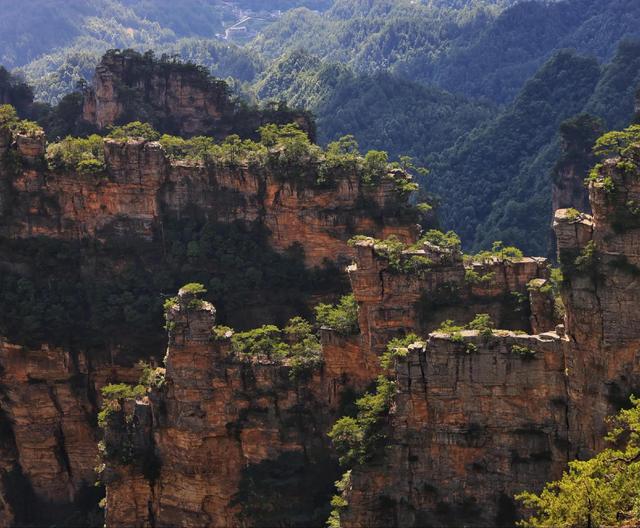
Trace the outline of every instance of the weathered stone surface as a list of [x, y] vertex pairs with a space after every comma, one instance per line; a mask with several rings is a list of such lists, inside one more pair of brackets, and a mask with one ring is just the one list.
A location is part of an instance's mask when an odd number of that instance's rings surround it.
[[[544, 482], [558, 478], [570, 459], [588, 457], [602, 447], [606, 416], [613, 414], [640, 385], [639, 267], [640, 226], [635, 219], [634, 205], [640, 198], [640, 186], [636, 174], [626, 171], [614, 160], [604, 164], [600, 178], [591, 183], [589, 191], [594, 216], [561, 210], [556, 212], [554, 226], [557, 234], [559, 256], [565, 276], [562, 295], [566, 311], [566, 325], [557, 326], [558, 331], [525, 336], [496, 332], [490, 337], [479, 337], [466, 331], [456, 340], [433, 333], [424, 349], [411, 348], [407, 359], [399, 359], [395, 373], [398, 390], [390, 415], [387, 452], [368, 466], [354, 469], [345, 497], [350, 505], [341, 512], [342, 526], [478, 526], [511, 525], [519, 513], [512, 496], [523, 490], [540, 490]], [[530, 282], [531, 325], [538, 333], [550, 324], [548, 300], [539, 296], [545, 284], [545, 276]], [[363, 303], [379, 302], [381, 297], [372, 273], [370, 280], [354, 281], [354, 288], [364, 285]], [[365, 253], [357, 268], [372, 270], [376, 261]]]
[[11, 344], [0, 338], [0, 382], [2, 398], [0, 405], [0, 451], [2, 461], [0, 471], [0, 497], [0, 526], [12, 526], [11, 522], [3, 520], [13, 518], [20, 523], [42, 523], [47, 520], [68, 518], [72, 514], [79, 515], [79, 501], [93, 489], [96, 478], [94, 471], [97, 459], [99, 434], [95, 426], [95, 417], [100, 401], [100, 389], [110, 382], [136, 382], [140, 375], [139, 369], [93, 365], [89, 366], [83, 354], [73, 355], [62, 349], [45, 346], [34, 350]]
[[[259, 127], [273, 120], [273, 112], [250, 109], [235, 103], [232, 99], [229, 87], [225, 81], [208, 77], [204, 71], [189, 65], [164, 61], [158, 61], [151, 57], [143, 56], [129, 50], [122, 52], [116, 50], [107, 52], [96, 69], [91, 86], [85, 90], [82, 117], [84, 121], [100, 129], [137, 120], [153, 124], [164, 132], [187, 137], [202, 135], [209, 135], [222, 138], [234, 132], [243, 135], [254, 135]], [[314, 126], [306, 112], [280, 111], [286, 122], [295, 122], [313, 137]]]
[[[344, 496], [351, 504], [342, 518], [343, 526], [455, 526], [461, 525], [508, 526], [514, 519], [509, 517], [513, 495], [524, 488], [542, 485], [549, 476], [559, 476], [566, 460], [567, 437], [564, 348], [560, 338], [554, 334], [533, 337], [512, 335], [485, 337], [465, 331], [463, 342], [457, 343], [444, 336], [432, 335], [425, 347], [411, 347], [408, 357], [399, 359], [396, 369], [397, 393], [391, 418], [387, 452], [381, 465], [352, 472], [352, 489]], [[532, 350], [532, 357], [525, 357], [512, 351], [513, 344]], [[469, 352], [468, 343], [474, 344], [478, 349]]]
[[141, 71], [140, 62], [136, 57], [123, 53], [112, 53], [104, 56], [95, 73], [92, 88], [86, 91], [83, 110], [83, 119], [101, 128], [118, 123], [124, 118], [127, 111], [136, 111], [128, 107], [124, 100], [124, 88], [140, 92], [144, 100], [152, 103], [152, 107], [176, 124], [176, 131], [182, 135], [194, 135], [207, 133], [218, 122], [222, 113], [229, 111], [231, 104], [229, 97], [222, 85], [211, 83], [202, 83], [199, 73], [180, 68], [163, 68], [149, 66], [146, 74]]
[[[433, 265], [419, 273], [400, 273], [392, 269], [386, 259], [378, 257], [371, 242], [365, 241], [357, 245], [357, 264], [348, 269], [355, 297], [360, 307], [359, 315], [363, 344], [380, 356], [391, 338], [410, 332], [425, 334], [435, 329], [445, 320], [453, 320], [461, 324], [470, 322], [476, 314], [485, 313], [490, 315], [499, 328], [530, 330], [527, 284], [534, 279], [544, 279], [548, 277], [548, 264], [546, 259], [537, 258], [509, 259], [493, 259], [484, 263], [469, 264], [466, 269], [461, 258], [435, 260]], [[469, 282], [466, 277], [467, 268], [487, 279], [479, 283]], [[544, 332], [555, 328], [556, 321], [539, 321]], [[521, 295], [522, 305], [514, 294]]]
[[53, 173], [27, 165], [16, 174], [3, 174], [0, 181], [11, 190], [11, 214], [0, 228], [0, 232], [12, 237], [43, 236], [76, 240], [91, 238], [106, 239], [122, 236], [153, 240], [161, 235], [166, 216], [177, 217], [194, 210], [212, 221], [227, 223], [237, 221], [261, 223], [269, 232], [269, 242], [276, 250], [284, 251], [298, 244], [302, 248], [308, 266], [321, 266], [327, 262], [345, 265], [353, 259], [354, 251], [345, 243], [355, 233], [384, 237], [393, 234], [408, 242], [415, 240], [419, 231], [416, 225], [396, 222], [380, 213], [399, 200], [391, 181], [384, 181], [376, 189], [363, 186], [356, 174], [340, 178], [334, 187], [324, 189], [282, 181], [277, 174], [247, 166], [217, 168], [179, 162], [170, 163], [159, 143], [132, 140], [120, 141], [106, 139], [104, 143], [108, 177], [96, 177], [73, 173]]
[[[163, 389], [153, 394], [153, 446], [148, 444], [161, 464], [154, 479], [145, 481], [139, 470], [116, 459], [107, 458], [107, 526], [215, 526], [276, 525], [284, 521], [303, 526], [319, 521], [308, 503], [324, 493], [327, 501], [337, 474], [336, 462], [328, 457], [329, 449], [326, 432], [336, 412], [330, 412], [331, 400], [339, 399], [324, 389], [332, 384], [319, 371], [307, 378], [292, 382], [290, 368], [271, 360], [238, 357], [231, 353], [229, 340], [212, 341], [210, 330], [214, 323], [214, 309], [207, 303], [195, 303], [184, 294], [168, 316], [171, 325], [169, 349], [166, 360], [166, 381]], [[106, 436], [118, 445], [116, 436], [142, 420], [126, 420], [126, 411], [110, 424]], [[288, 471], [292, 459], [296, 471], [283, 482], [278, 481], [277, 472]], [[316, 475], [315, 488], [303, 489], [310, 475]], [[271, 465], [277, 473], [272, 477], [262, 472]], [[281, 496], [272, 484], [289, 493]], [[289, 519], [278, 507], [291, 511]]]

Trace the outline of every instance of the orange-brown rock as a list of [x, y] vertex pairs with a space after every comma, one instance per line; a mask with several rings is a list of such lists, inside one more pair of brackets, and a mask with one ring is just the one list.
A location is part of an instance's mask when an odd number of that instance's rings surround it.
[[[547, 259], [537, 258], [505, 259], [494, 258], [482, 263], [463, 264], [461, 253], [430, 253], [433, 264], [416, 273], [398, 272], [385, 257], [378, 256], [372, 239], [357, 243], [357, 264], [348, 268], [354, 295], [359, 304], [359, 316], [364, 346], [381, 355], [388, 342], [395, 337], [411, 332], [425, 334], [433, 330], [446, 320], [453, 320], [462, 325], [471, 321], [476, 314], [485, 313], [490, 315], [499, 328], [530, 331], [532, 319], [544, 331], [552, 330], [556, 324], [547, 312], [549, 306], [529, 302], [528, 284], [535, 279], [546, 279], [549, 273]], [[405, 253], [403, 258], [425, 255], [424, 249]], [[482, 280], [470, 280], [469, 270]]]
[[268, 122], [296, 122], [312, 136], [314, 127], [307, 113], [282, 108], [277, 111], [250, 109], [235, 102], [231, 96], [231, 90], [225, 81], [210, 77], [206, 69], [194, 65], [154, 58], [151, 54], [142, 55], [132, 50], [111, 50], [105, 54], [95, 71], [92, 85], [85, 90], [82, 115], [84, 121], [100, 129], [110, 126], [135, 121], [148, 122], [163, 132], [188, 137], [200, 135], [209, 135], [221, 138], [233, 133], [238, 133], [243, 136], [254, 136], [258, 128]]
[[[244, 358], [232, 353], [228, 339], [213, 340], [211, 331], [216, 311], [207, 303], [192, 304], [188, 294], [182, 293], [178, 305], [169, 311], [170, 342], [166, 360], [166, 379], [162, 389], [151, 394], [151, 401], [122, 401], [122, 411], [112, 415], [105, 436], [107, 459], [103, 477], [107, 490], [106, 526], [231, 526], [288, 524], [300, 527], [322, 522], [323, 511], [338, 473], [336, 463], [331, 457], [326, 432], [337, 411], [340, 394], [327, 391], [327, 373], [321, 370], [299, 379], [292, 378], [291, 367], [267, 358]], [[145, 457], [157, 461], [152, 471], [139, 464]], [[128, 440], [135, 456], [127, 458], [121, 448]]]
[[0, 338], [0, 384], [2, 388], [2, 402], [0, 406], [0, 451], [3, 455], [0, 476], [4, 489], [0, 486], [0, 526], [11, 526], [15, 520], [18, 524], [43, 523], [55, 518], [73, 518], [80, 522], [86, 512], [82, 509], [96, 506], [82, 502], [94, 495], [96, 477], [94, 471], [98, 453], [97, 444], [99, 437], [95, 424], [100, 388], [109, 382], [132, 382], [139, 377], [139, 369], [130, 369], [89, 366], [83, 354], [74, 355], [62, 349], [44, 346], [35, 350], [13, 345]]
[[[565, 210], [556, 211], [555, 222], [560, 260], [565, 276], [562, 295], [566, 311], [566, 326], [557, 326], [557, 331], [524, 336], [494, 331], [491, 337], [465, 332], [455, 338], [433, 333], [425, 346], [410, 347], [408, 357], [398, 359], [394, 375], [398, 390], [389, 417], [386, 453], [367, 465], [355, 468], [344, 497], [350, 504], [340, 512], [341, 526], [510, 526], [521, 514], [512, 497], [523, 490], [540, 490], [545, 482], [558, 478], [569, 460], [589, 456], [602, 447], [606, 416], [614, 413], [640, 384], [640, 367], [637, 354], [640, 344], [638, 313], [640, 262], [640, 227], [634, 212], [640, 196], [637, 175], [612, 160], [604, 164], [589, 190], [593, 216]], [[539, 328], [550, 306], [538, 297], [545, 285], [543, 276], [531, 282], [532, 328]], [[541, 325], [546, 327], [554, 318], [547, 318]]]
[[[298, 244], [303, 250], [308, 267], [321, 266], [327, 261], [342, 264], [350, 262], [355, 252], [345, 243], [354, 233], [381, 236], [395, 234], [405, 241], [413, 241], [418, 234], [417, 226], [396, 222], [383, 211], [402, 203], [391, 179], [385, 179], [375, 188], [363, 185], [357, 174], [345, 175], [329, 188], [287, 181], [267, 169], [245, 166], [206, 167], [198, 164], [170, 163], [159, 143], [131, 140], [127, 141], [105, 140], [106, 173], [104, 177], [83, 175], [73, 172], [51, 172], [28, 164], [16, 174], [0, 170], [0, 182], [11, 187], [11, 215], [1, 228], [10, 237], [43, 236], [76, 240], [95, 238], [102, 240], [122, 236], [131, 236], [149, 240], [160, 237], [166, 216], [179, 217], [194, 208], [211, 221], [230, 223], [235, 221], [258, 222], [269, 230], [269, 241], [273, 248], [284, 251]], [[36, 157], [36, 150], [24, 152]]]
[[[508, 332], [499, 336], [483, 337], [474, 332], [464, 332], [462, 342], [453, 342], [449, 336], [433, 334], [425, 346], [410, 347], [408, 357], [399, 359], [396, 368], [397, 392], [391, 416], [385, 456], [382, 462], [352, 473], [350, 491], [344, 495], [349, 505], [341, 519], [343, 526], [509, 526], [514, 522], [513, 495], [523, 489], [542, 486], [546, 480], [561, 475], [567, 456], [567, 437], [564, 347], [561, 339], [553, 333], [536, 336], [519, 336]], [[514, 351], [514, 345], [531, 350], [531, 356]]]

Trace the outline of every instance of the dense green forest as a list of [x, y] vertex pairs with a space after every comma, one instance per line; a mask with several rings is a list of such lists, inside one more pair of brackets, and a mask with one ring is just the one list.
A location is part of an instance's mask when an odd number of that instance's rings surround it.
[[[317, 117], [319, 143], [325, 144], [352, 133], [363, 149], [385, 149], [395, 158], [406, 153], [432, 170], [426, 185], [441, 198], [439, 214], [444, 227], [459, 231], [467, 248], [479, 249], [497, 238], [520, 246], [529, 253], [548, 254], [551, 172], [560, 154], [558, 129], [564, 120], [585, 112], [602, 119], [607, 127], [622, 127], [633, 118], [633, 95], [640, 82], [640, 4], [632, 0], [561, 0], [550, 2], [539, 0], [329, 0], [218, 1], [114, 0], [70, 1], [52, 11], [49, 1], [35, 0], [25, 10], [6, 0], [0, 0], [4, 15], [0, 23], [0, 62], [30, 82], [37, 100], [56, 103], [82, 79], [89, 79], [103, 51], [111, 47], [147, 49], [207, 66], [214, 76], [226, 78], [238, 94], [252, 102], [276, 100], [311, 110]], [[254, 40], [235, 43], [220, 38], [225, 29], [247, 14], [261, 21]], [[77, 110], [77, 101], [66, 99], [66, 116]], [[60, 124], [65, 118], [50, 112], [45, 117]]]

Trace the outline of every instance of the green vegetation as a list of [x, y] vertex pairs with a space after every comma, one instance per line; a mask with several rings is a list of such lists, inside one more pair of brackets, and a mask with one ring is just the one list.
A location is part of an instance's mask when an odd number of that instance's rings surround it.
[[595, 154], [600, 157], [607, 158], [621, 158], [624, 160], [632, 160], [636, 158], [640, 148], [640, 126], [635, 124], [621, 131], [611, 131], [598, 138], [593, 149]]
[[105, 172], [106, 168], [104, 154], [104, 142], [102, 137], [98, 135], [92, 135], [86, 138], [78, 138], [68, 137], [59, 142], [49, 144], [46, 153], [46, 159], [51, 170], [58, 171], [78, 171], [80, 174], [95, 175]]
[[201, 220], [194, 211], [185, 210], [180, 220], [168, 216], [164, 222], [164, 239], [153, 243], [119, 238], [104, 244], [84, 243], [38, 238], [23, 240], [0, 239], [0, 259], [17, 264], [15, 268], [0, 273], [0, 333], [12, 342], [31, 347], [44, 343], [71, 348], [81, 347], [90, 353], [108, 346], [116, 346], [133, 361], [153, 355], [165, 347], [165, 334], [159, 330], [164, 323], [163, 304], [167, 292], [176, 292], [184, 283], [186, 278], [205, 285], [207, 292], [205, 299], [215, 305], [219, 322], [243, 329], [262, 323], [252, 313], [279, 313], [273, 307], [289, 306], [292, 312], [310, 316], [307, 306], [310, 296], [318, 294], [339, 294], [347, 289], [343, 275], [330, 265], [313, 269], [305, 268], [303, 252], [295, 246], [282, 254], [273, 250], [263, 229], [259, 225], [223, 224]]
[[[268, 27], [246, 49], [204, 38], [219, 32], [231, 7], [219, 2], [195, 8], [195, 0], [160, 7], [152, 2], [110, 3], [108, 21], [104, 20], [102, 0], [93, 0], [82, 6], [51, 12], [37, 0], [26, 12], [7, 7], [4, 34], [14, 36], [19, 26], [21, 39], [6, 39], [1, 63], [24, 66], [29, 80], [37, 81], [36, 94], [55, 102], [82, 78], [89, 78], [101, 52], [112, 47], [156, 50], [158, 68], [172, 67], [179, 57], [195, 72], [194, 64], [202, 64], [220, 79], [231, 75], [239, 80], [234, 89], [264, 101], [275, 100], [312, 110], [318, 117], [320, 144], [327, 144], [349, 133], [355, 135], [365, 151], [389, 151], [389, 161], [406, 152], [433, 170], [432, 189], [442, 197], [441, 218], [446, 229], [454, 228], [474, 252], [488, 247], [495, 238], [523, 248], [528, 254], [546, 254], [550, 180], [557, 177], [558, 167], [576, 160], [578, 174], [589, 158], [582, 148], [568, 148], [563, 154], [558, 129], [566, 121], [588, 113], [575, 130], [587, 144], [599, 118], [606, 128], [625, 127], [633, 110], [633, 96], [640, 77], [637, 42], [620, 40], [639, 35], [640, 8], [626, 0], [613, 0], [604, 6], [595, 0], [571, 0], [550, 3], [497, 1], [441, 2], [390, 1], [315, 3], [288, 1], [287, 7], [322, 5], [323, 14], [296, 8]], [[157, 110], [133, 96], [126, 107], [134, 112], [127, 118], [147, 121], [164, 132], [176, 133], [168, 123], [161, 124]], [[249, 114], [241, 103], [231, 102], [233, 121], [243, 122], [238, 135], [250, 138], [265, 120]], [[80, 133], [61, 126], [75, 121], [46, 113], [38, 119], [54, 137]], [[67, 102], [67, 116], [78, 112], [77, 96]], [[609, 64], [602, 66], [580, 55], [593, 55]], [[277, 122], [291, 122], [292, 112], [286, 113]], [[577, 50], [577, 54], [557, 51], [569, 47]], [[19, 51], [16, 42], [22, 42], [28, 52]], [[145, 53], [141, 61], [144, 68], [150, 60]], [[399, 189], [412, 187], [407, 181]]]
[[271, 325], [267, 325], [248, 331], [234, 334], [232, 337], [232, 343], [233, 349], [236, 353], [240, 354], [253, 356], [264, 355], [271, 359], [283, 359], [287, 357], [289, 350], [289, 346], [282, 340], [282, 332], [277, 326]]
[[495, 278], [495, 272], [489, 272], [482, 275], [472, 269], [468, 268], [465, 271], [465, 282], [472, 285], [483, 285], [490, 284]]
[[340, 465], [351, 466], [365, 463], [377, 455], [382, 447], [385, 436], [384, 429], [385, 420], [395, 391], [395, 383], [382, 376], [377, 379], [376, 392], [367, 394], [356, 401], [357, 413], [355, 417], [346, 416], [336, 422], [328, 434], [339, 456]]
[[348, 336], [358, 334], [360, 330], [358, 324], [358, 304], [353, 294], [349, 294], [341, 298], [337, 305], [319, 304], [315, 309], [317, 322], [319, 326], [329, 328], [340, 334]]
[[397, 273], [412, 273], [421, 274], [432, 266], [433, 262], [427, 257], [420, 255], [411, 255], [411, 251], [419, 248], [419, 242], [412, 246], [405, 244], [398, 239], [394, 234], [383, 241], [376, 240], [374, 247], [376, 254], [383, 257], [389, 261], [389, 269]]
[[465, 325], [457, 325], [453, 320], [447, 320], [441, 323], [440, 327], [437, 328], [434, 333], [446, 334], [450, 336], [451, 340], [457, 343], [463, 343], [464, 341], [461, 332], [465, 330], [473, 330], [478, 332], [481, 336], [488, 337], [492, 335], [495, 325], [488, 314], [477, 314], [472, 321]]
[[214, 340], [219, 341], [230, 339], [234, 335], [234, 330], [230, 327], [223, 325], [217, 325], [212, 328], [212, 332]]
[[467, 329], [478, 331], [480, 335], [485, 336], [491, 336], [493, 333], [493, 329], [495, 326], [491, 318], [488, 314], [476, 314], [475, 318], [467, 325]]
[[596, 246], [595, 241], [591, 240], [587, 244], [583, 249], [579, 256], [575, 260], [574, 264], [577, 271], [581, 273], [589, 273], [593, 271], [596, 265], [597, 261], [597, 250]]
[[566, 215], [567, 219], [571, 222], [575, 222], [578, 221], [581, 215], [580, 211], [577, 210], [577, 209], [571, 208], [567, 210]]
[[[597, 62], [568, 52], [561, 52], [551, 58], [524, 86], [516, 99], [493, 120], [462, 136], [454, 146], [444, 152], [437, 162], [428, 162], [433, 172], [432, 191], [442, 196], [441, 219], [444, 225], [457, 231], [468, 246], [475, 251], [489, 247], [493, 240], [503, 240], [506, 246], [517, 245], [528, 254], [538, 255], [547, 253], [548, 238], [547, 227], [551, 213], [551, 197], [549, 191], [554, 168], [561, 154], [560, 139], [557, 133], [562, 123], [589, 108], [591, 97], [605, 79]], [[635, 82], [634, 76], [640, 81], [640, 64], [626, 62], [627, 82]], [[624, 102], [625, 106], [633, 107], [633, 96], [621, 95], [611, 108], [617, 108]], [[608, 87], [620, 94], [620, 85]], [[625, 51], [617, 60], [628, 61]], [[609, 118], [608, 114], [599, 117]]]
[[0, 129], [7, 129], [15, 133], [32, 136], [42, 133], [42, 128], [36, 123], [32, 121], [20, 119], [15, 108], [11, 105], [0, 105]]
[[140, 398], [146, 394], [146, 387], [142, 385], [138, 385], [134, 386], [120, 383], [122, 384], [111, 384], [106, 386], [101, 389], [103, 400], [103, 404], [101, 410], [98, 415], [98, 424], [104, 428], [107, 424], [108, 417], [121, 410], [121, 404], [123, 400], [134, 398]]
[[421, 341], [419, 337], [413, 333], [411, 333], [401, 338], [395, 338], [388, 343], [385, 353], [381, 356], [380, 361], [381, 366], [385, 369], [389, 369], [393, 367], [394, 360], [398, 357], [405, 357], [408, 352], [408, 347], [413, 344]]
[[454, 232], [445, 233], [431, 229], [414, 244], [406, 244], [393, 234], [384, 240], [380, 240], [365, 236], [355, 236], [348, 243], [353, 246], [361, 242], [370, 242], [373, 246], [375, 253], [388, 261], [390, 270], [397, 273], [417, 274], [421, 276], [429, 270], [435, 263], [425, 255], [415, 253], [422, 250], [426, 242], [437, 246], [443, 250], [455, 252], [460, 251], [461, 241]]
[[4, 67], [0, 66], [0, 104], [7, 104], [14, 107], [19, 115], [26, 115], [33, 100], [33, 92], [31, 87], [20, 78], [8, 72]]
[[461, 240], [455, 232], [451, 231], [445, 233], [441, 231], [432, 229], [426, 232], [426, 234], [421, 238], [419, 243], [428, 242], [443, 249], [447, 249], [455, 251], [461, 251]]
[[511, 352], [519, 356], [524, 359], [533, 359], [537, 353], [533, 350], [527, 347], [515, 344], [511, 348]]
[[640, 400], [631, 398], [632, 408], [621, 411], [611, 422], [611, 429], [606, 439], [610, 446], [590, 460], [571, 462], [560, 480], [548, 484], [540, 494], [525, 492], [516, 497], [528, 508], [534, 511], [533, 515], [521, 522], [520, 526], [527, 528], [543, 528], [559, 526], [632, 526], [640, 517], [640, 511], [638, 507], [638, 492], [640, 485]]
[[155, 389], [157, 390], [163, 387], [165, 380], [165, 373], [166, 369], [161, 367], [155, 367], [144, 361], [139, 361], [138, 366], [143, 371], [139, 380], [139, 385], [146, 387], [149, 390]]
[[348, 506], [348, 502], [343, 497], [344, 492], [351, 486], [351, 469], [345, 472], [340, 480], [335, 482], [335, 486], [338, 493], [332, 497], [331, 502], [332, 509], [327, 524], [327, 528], [340, 528], [341, 525], [340, 520], [340, 511], [344, 509]]
[[196, 296], [203, 295], [207, 293], [207, 291], [203, 284], [199, 283], [188, 283], [180, 288], [180, 292], [190, 295]]
[[108, 137], [112, 139], [124, 140], [129, 139], [140, 139], [148, 141], [156, 141], [160, 138], [160, 134], [149, 124], [138, 121], [134, 121], [125, 125], [119, 126], [111, 127], [109, 132]]
[[[291, 377], [295, 379], [310, 373], [322, 363], [320, 342], [313, 332], [312, 325], [301, 317], [295, 317], [288, 322], [283, 330], [273, 325], [267, 325], [245, 332], [231, 334], [232, 349], [237, 355], [254, 357], [265, 356], [270, 359], [284, 362], [291, 367]], [[222, 329], [217, 331], [215, 327], [214, 334], [218, 339], [224, 330], [224, 337], [228, 336], [228, 331]]]
[[[392, 159], [405, 151], [432, 169], [431, 189], [442, 198], [441, 218], [445, 227], [455, 229], [473, 252], [487, 248], [496, 238], [523, 248], [529, 254], [548, 253], [546, 228], [550, 212], [549, 185], [558, 172], [558, 157], [565, 166], [583, 152], [575, 171], [588, 175], [590, 145], [582, 149], [576, 143], [597, 137], [599, 118], [606, 127], [626, 125], [633, 112], [634, 91], [640, 80], [638, 42], [621, 41], [622, 33], [585, 39], [586, 32], [595, 35], [593, 24], [612, 22], [628, 31], [625, 36], [639, 34], [623, 17], [639, 18], [640, 8], [619, 0], [604, 7], [593, 0], [572, 0], [557, 3], [525, 2], [504, 10], [466, 3], [466, 9], [435, 9], [434, 4], [378, 1], [349, 5], [340, 1], [322, 16], [299, 10], [286, 15], [257, 39], [253, 46], [275, 60], [255, 85], [260, 98], [283, 98], [292, 104], [311, 108], [318, 117], [319, 137], [324, 143], [351, 132], [365, 148], [388, 150]], [[584, 113], [592, 114], [578, 123], [585, 135], [562, 154], [558, 130], [564, 122]], [[602, 69], [595, 60], [582, 57], [595, 53], [603, 60], [614, 59]], [[478, 100], [478, 95], [505, 104], [502, 109]], [[559, 51], [569, 43], [581, 55]], [[446, 23], [453, 33], [434, 30]], [[572, 136], [566, 126], [561, 135]], [[447, 115], [446, 121], [433, 117]]]
[[516, 261], [521, 260], [524, 256], [523, 252], [518, 248], [511, 246], [506, 246], [500, 241], [495, 241], [492, 245], [492, 249], [483, 251], [473, 255], [465, 256], [465, 260], [469, 262], [481, 262], [481, 263], [497, 259], [501, 261], [507, 260]]

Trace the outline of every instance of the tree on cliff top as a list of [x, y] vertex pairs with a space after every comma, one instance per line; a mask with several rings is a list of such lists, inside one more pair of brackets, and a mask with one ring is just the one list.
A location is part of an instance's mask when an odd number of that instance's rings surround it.
[[549, 483], [539, 495], [528, 492], [516, 496], [525, 506], [535, 512], [527, 519], [521, 522], [520, 526], [526, 528], [623, 526], [635, 526], [640, 517], [640, 399], [632, 397], [633, 408], [621, 411], [615, 418], [610, 419], [611, 431], [605, 439], [611, 446], [590, 460], [570, 462], [568, 470], [559, 481]]

